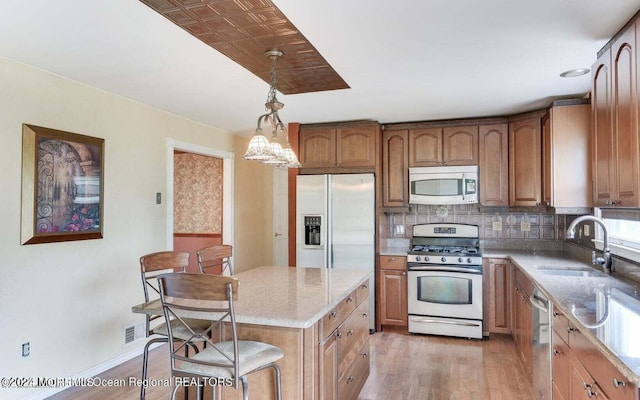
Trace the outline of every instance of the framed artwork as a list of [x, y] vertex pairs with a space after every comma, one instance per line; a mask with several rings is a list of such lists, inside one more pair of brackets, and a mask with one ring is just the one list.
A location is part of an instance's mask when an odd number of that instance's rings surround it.
[[23, 124], [21, 227], [21, 244], [32, 244], [103, 238], [103, 203], [104, 139], [47, 128]]

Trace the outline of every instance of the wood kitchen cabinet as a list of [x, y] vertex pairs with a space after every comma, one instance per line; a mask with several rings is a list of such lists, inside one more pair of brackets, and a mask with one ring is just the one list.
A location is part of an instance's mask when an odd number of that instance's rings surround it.
[[378, 277], [380, 293], [379, 294], [379, 325], [408, 326], [407, 283], [407, 272], [406, 257], [402, 256], [381, 256], [379, 258], [379, 264]]
[[382, 150], [383, 158], [382, 162], [383, 180], [383, 207], [402, 207], [408, 205], [408, 165], [409, 143], [409, 135], [408, 130], [389, 130], [382, 133]]
[[468, 125], [466, 126], [457, 126], [437, 127], [419, 128], [409, 130], [409, 167], [439, 166], [446, 165], [478, 165], [478, 125]]
[[555, 101], [542, 120], [542, 159], [543, 163], [542, 188], [543, 205], [557, 208], [568, 207], [592, 207], [590, 153], [590, 105], [585, 100], [569, 101]]
[[640, 37], [636, 23], [630, 26], [616, 39], [608, 50], [602, 53], [592, 68], [592, 114], [594, 131], [593, 135], [594, 141], [592, 157], [594, 176], [594, 184], [593, 201], [595, 206], [609, 207], [613, 206], [636, 207], [640, 205], [638, 196], [640, 173], [638, 169], [639, 164], [638, 133], [638, 99], [637, 86], [639, 70], [637, 66], [636, 47]]
[[540, 116], [532, 116], [525, 119], [510, 122], [509, 127], [509, 206], [537, 206], [541, 204], [541, 172], [542, 168], [541, 161], [541, 121]]
[[488, 329], [490, 333], [497, 333], [512, 334], [512, 329], [511, 321], [512, 317], [511, 302], [512, 298], [511, 294], [512, 280], [512, 273], [513, 267], [511, 263], [508, 259], [486, 259], [482, 261], [485, 265], [484, 272], [488, 271], [489, 282], [488, 293]]
[[369, 315], [368, 286], [364, 284], [350, 294], [336, 307], [322, 318], [320, 328], [320, 341], [318, 349], [318, 357], [319, 361], [318, 376], [319, 381], [318, 394], [320, 400], [333, 399], [356, 400], [369, 374]]
[[508, 206], [509, 200], [508, 182], [509, 184], [508, 159], [508, 123], [503, 124], [485, 125], [479, 125], [479, 200], [482, 205], [487, 206]]
[[379, 124], [341, 125], [301, 126], [299, 136], [299, 151], [302, 168], [372, 168], [376, 166], [379, 130]]
[[519, 269], [514, 269], [513, 274], [513, 282], [512, 299], [513, 313], [512, 315], [514, 340], [522, 358], [526, 371], [531, 375], [533, 366], [532, 361], [532, 307], [529, 298], [533, 290], [533, 285], [523, 273]]

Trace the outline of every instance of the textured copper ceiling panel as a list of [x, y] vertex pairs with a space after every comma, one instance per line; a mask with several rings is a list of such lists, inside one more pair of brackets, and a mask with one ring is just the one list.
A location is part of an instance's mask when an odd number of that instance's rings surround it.
[[291, 94], [343, 89], [350, 88], [347, 84], [310, 43], [271, 1], [267, 0], [139, 0], [208, 45], [214, 48], [268, 83], [270, 79], [271, 60], [264, 56], [266, 50], [277, 49], [285, 54], [277, 63], [277, 90], [284, 94]]

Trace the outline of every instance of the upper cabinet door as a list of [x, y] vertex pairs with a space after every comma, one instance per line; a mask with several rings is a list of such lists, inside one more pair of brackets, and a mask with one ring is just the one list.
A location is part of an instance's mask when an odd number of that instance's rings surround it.
[[480, 125], [479, 130], [479, 184], [480, 204], [487, 206], [508, 206], [508, 125], [506, 123], [494, 125]]
[[376, 163], [376, 140], [378, 137], [378, 126], [365, 126], [363, 127], [358, 127], [338, 128], [336, 139], [336, 162], [338, 167], [375, 167]]
[[617, 194], [613, 200], [615, 206], [630, 207], [636, 207], [638, 203], [638, 123], [637, 116], [638, 110], [636, 86], [636, 33], [633, 25], [613, 44], [611, 58], [612, 66], [614, 117], [614, 157], [617, 176], [615, 183]]
[[401, 207], [408, 204], [408, 130], [399, 130], [397, 131], [384, 131], [382, 139], [383, 159], [382, 165], [383, 169], [383, 207]]
[[471, 126], [445, 127], [443, 131], [443, 165], [478, 165], [478, 125]]
[[299, 134], [300, 162], [304, 168], [328, 168], [333, 167], [336, 163], [335, 153], [336, 139], [336, 130], [333, 128], [318, 128], [306, 129], [302, 128]]
[[510, 189], [509, 206], [536, 206], [541, 204], [541, 122], [539, 117], [535, 117], [510, 123], [509, 130], [509, 185]]
[[612, 114], [613, 106], [611, 84], [611, 53], [609, 48], [592, 67], [592, 135], [593, 139], [592, 148], [593, 199], [594, 206], [605, 206], [610, 204], [615, 192], [615, 181], [613, 145], [613, 118]]
[[437, 166], [442, 164], [442, 145], [443, 133], [441, 127], [433, 128], [413, 129], [409, 131], [409, 167]]

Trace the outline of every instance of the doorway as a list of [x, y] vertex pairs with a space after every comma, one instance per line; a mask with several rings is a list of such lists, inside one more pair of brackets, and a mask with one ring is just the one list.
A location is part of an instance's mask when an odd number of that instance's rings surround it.
[[[233, 153], [168, 139], [167, 144], [167, 192], [166, 196], [167, 208], [167, 248], [180, 251], [187, 251], [191, 252], [189, 269], [192, 273], [197, 271], [197, 265], [195, 251], [199, 248], [214, 244], [213, 241], [220, 243], [233, 245]], [[176, 212], [174, 203], [175, 171], [176, 153], [184, 153], [191, 155], [209, 157], [221, 161], [221, 168], [222, 206], [219, 224], [219, 232], [208, 234], [195, 233], [191, 237], [189, 233], [178, 235], [177, 249], [174, 232]]]

